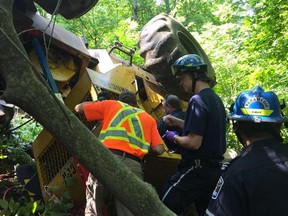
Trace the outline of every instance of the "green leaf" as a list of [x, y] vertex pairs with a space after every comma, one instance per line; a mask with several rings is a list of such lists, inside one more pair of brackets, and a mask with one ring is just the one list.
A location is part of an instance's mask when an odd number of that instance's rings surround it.
[[16, 212], [20, 205], [20, 204], [16, 202], [12, 199], [9, 201], [9, 208], [11, 211], [12, 212]]
[[37, 202], [33, 202], [33, 206], [32, 211], [33, 215], [36, 211], [38, 206], [38, 203]]
[[0, 158], [0, 159], [4, 159], [8, 157], [7, 155], [2, 155], [1, 153]]
[[3, 209], [7, 209], [8, 207], [8, 201], [6, 200], [0, 199], [0, 205]]
[[65, 180], [65, 184], [67, 187], [71, 187], [75, 185], [75, 178], [68, 176], [66, 178], [65, 176], [64, 182]]

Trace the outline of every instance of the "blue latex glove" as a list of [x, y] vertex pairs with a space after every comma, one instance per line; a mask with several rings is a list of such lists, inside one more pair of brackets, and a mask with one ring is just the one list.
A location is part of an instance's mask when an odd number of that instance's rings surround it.
[[180, 134], [176, 131], [171, 131], [167, 130], [163, 136], [162, 137], [162, 138], [166, 138], [168, 141], [173, 142], [175, 141], [175, 136]]

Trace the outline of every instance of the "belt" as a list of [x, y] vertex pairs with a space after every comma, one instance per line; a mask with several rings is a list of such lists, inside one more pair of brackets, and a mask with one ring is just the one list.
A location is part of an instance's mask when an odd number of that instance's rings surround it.
[[221, 166], [220, 162], [216, 160], [202, 159], [194, 159], [194, 162], [196, 166], [198, 165], [202, 166], [200, 165], [206, 166], [218, 168], [222, 167]]
[[140, 163], [143, 161], [138, 157], [134, 155], [124, 152], [120, 150], [110, 149], [111, 152], [117, 155], [123, 156], [125, 159], [125, 157], [136, 161]]
[[201, 159], [191, 159], [187, 161], [181, 161], [180, 166], [181, 167], [185, 167], [193, 165], [197, 167], [206, 166], [210, 167], [219, 168], [221, 167], [221, 163], [217, 160]]

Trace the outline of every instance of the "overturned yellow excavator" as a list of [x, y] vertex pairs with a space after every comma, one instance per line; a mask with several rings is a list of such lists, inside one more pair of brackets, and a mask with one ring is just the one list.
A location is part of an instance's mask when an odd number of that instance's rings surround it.
[[[56, 25], [50, 25], [50, 21], [37, 14], [37, 10], [33, 2], [35, 2], [51, 14], [56, 11], [68, 19], [79, 17], [96, 4], [97, 0], [84, 1], [72, 0], [63, 0], [61, 5], [58, 5], [59, 1], [31, 0], [15, 0], [13, 14], [15, 28], [22, 42], [31, 61], [44, 78], [57, 97], [73, 112], [75, 105], [83, 101], [97, 100], [101, 92], [107, 91], [115, 100], [121, 92], [128, 90], [136, 93], [139, 106], [158, 120], [164, 115], [162, 104], [163, 97], [169, 93], [177, 94], [183, 101], [184, 107], [189, 96], [184, 93], [178, 82], [172, 75], [170, 67], [177, 58], [188, 53], [195, 53], [201, 56], [207, 64], [212, 88], [216, 83], [215, 73], [206, 55], [200, 46], [190, 33], [178, 22], [170, 16], [162, 14], [155, 17], [143, 27], [139, 40], [140, 55], [145, 59], [145, 69], [133, 64], [134, 51], [117, 41], [109, 51], [101, 49], [88, 49], [83, 39]], [[82, 207], [85, 203], [85, 180], [87, 176], [87, 170], [44, 128], [32, 145], [43, 201], [47, 202], [50, 198], [56, 201], [60, 198], [63, 191], [69, 191], [75, 206]], [[168, 175], [175, 172], [180, 155], [166, 152], [161, 156], [150, 156], [146, 157], [145, 174], [145, 181], [151, 183], [159, 192]], [[100, 128], [96, 123], [82, 122], [97, 136]], [[129, 56], [130, 62], [115, 55], [115, 49]], [[49, 50], [46, 45], [48, 40], [50, 43]]]

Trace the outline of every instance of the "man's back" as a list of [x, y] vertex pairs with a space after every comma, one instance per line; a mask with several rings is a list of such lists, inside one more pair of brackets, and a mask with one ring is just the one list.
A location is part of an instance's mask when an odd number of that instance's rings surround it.
[[[132, 92], [126, 91], [128, 92], [122, 92], [119, 96], [119, 101], [111, 100], [106, 100], [98, 102], [84, 102], [75, 106], [75, 110], [77, 113], [84, 114], [88, 122], [96, 120], [101, 121], [102, 127], [99, 137], [103, 144], [125, 165], [137, 176], [141, 179], [143, 179], [142, 159], [149, 150], [155, 154], [162, 154], [164, 151], [163, 142], [158, 132], [156, 122], [151, 115], [140, 109], [136, 108], [137, 104], [136, 95]], [[86, 203], [85, 214], [90, 215], [102, 215], [102, 207], [105, 202], [105, 197], [109, 192], [95, 177], [90, 174], [86, 183]], [[114, 202], [118, 216], [130, 216], [135, 215], [115, 197]]]
[[261, 216], [266, 215], [273, 216], [288, 215], [288, 201], [287, 197], [288, 191], [288, 146], [281, 143], [275, 139], [270, 139], [268, 140], [259, 141], [250, 145], [235, 159], [231, 163], [231, 164], [224, 173], [221, 181], [219, 181], [218, 187], [219, 191], [215, 190], [212, 196], [212, 200], [208, 210], [217, 215], [250, 216]]
[[158, 133], [156, 123], [152, 116], [142, 110], [138, 108], [133, 107], [119, 101], [111, 100], [104, 101], [86, 105], [84, 107], [85, 114], [88, 121], [97, 119], [103, 123], [102, 129], [99, 138], [107, 148], [112, 149], [121, 150], [133, 155], [143, 158], [144, 155], [148, 153], [151, 143], [151, 147], [154, 147], [155, 145], [162, 144], [162, 141]]

